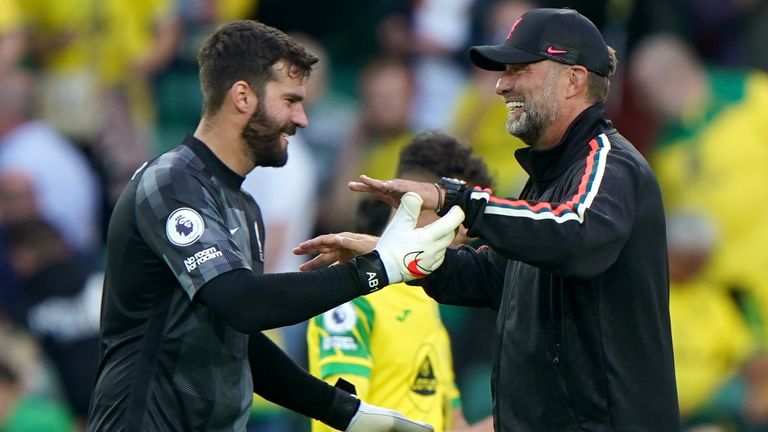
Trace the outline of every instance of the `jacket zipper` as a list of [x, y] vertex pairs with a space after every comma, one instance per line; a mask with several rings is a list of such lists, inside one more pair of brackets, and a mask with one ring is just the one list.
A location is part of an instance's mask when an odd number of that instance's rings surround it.
[[573, 407], [567, 384], [563, 373], [560, 369], [559, 363], [561, 362], [561, 347], [564, 338], [563, 321], [563, 285], [562, 280], [551, 274], [550, 286], [552, 286], [552, 302], [551, 309], [553, 316], [554, 355], [552, 360], [555, 370], [556, 375], [560, 381], [561, 388], [566, 402], [567, 407], [570, 412], [573, 419], [574, 425], [578, 425], [577, 417]]
[[[507, 318], [510, 307], [509, 301], [510, 291], [512, 288], [507, 287], [507, 281], [515, 279], [519, 270], [516, 265], [515, 272], [512, 278], [507, 278], [505, 273], [504, 286], [504, 291], [502, 297], [503, 316], [500, 322], [501, 328], [498, 343], [495, 361], [496, 361], [496, 368], [495, 387], [498, 395], [500, 394], [501, 370], [502, 364], [501, 359], [501, 355], [504, 343], [504, 326], [507, 321]], [[500, 407], [502, 404], [497, 402], [493, 404], [494, 426], [500, 430], [503, 430], [503, 419], [500, 414]], [[533, 182], [529, 177], [519, 195], [519, 199], [530, 199], [532, 194], [532, 188]], [[509, 271], [509, 261], [508, 259], [506, 270]], [[497, 326], [499, 325], [499, 321], [497, 321]]]
[[562, 341], [562, 324], [562, 286], [560, 283], [556, 283], [556, 278], [554, 275], [550, 275], [550, 286], [552, 287], [551, 298], [551, 310], [553, 322], [554, 350], [553, 364], [558, 364], [560, 360], [560, 349]]
[[[504, 326], [507, 321], [507, 318], [510, 307], [509, 296], [511, 296], [511, 288], [508, 288], [505, 283], [504, 288], [504, 292], [502, 296], [503, 314], [501, 321], [497, 321], [497, 326], [501, 324], [500, 336], [498, 339], [497, 353], [495, 358], [496, 366], [495, 386], [497, 394], [501, 394], [500, 387], [502, 373], [501, 369], [502, 365], [501, 358], [504, 342]], [[496, 426], [499, 430], [503, 430], [502, 426], [503, 420], [500, 414], [500, 407], [502, 404], [497, 402], [493, 404], [493, 415], [495, 420]], [[515, 267], [515, 276], [519, 269]], [[509, 262], [507, 265], [507, 269], [509, 269]]]

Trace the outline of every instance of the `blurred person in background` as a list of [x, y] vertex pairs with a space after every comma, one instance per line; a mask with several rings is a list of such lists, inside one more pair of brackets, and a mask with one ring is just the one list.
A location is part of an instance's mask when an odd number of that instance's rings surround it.
[[40, 93], [42, 117], [88, 152], [105, 177], [109, 208], [137, 167], [155, 151], [153, 97], [150, 85], [154, 76], [165, 67], [177, 47], [180, 31], [178, 16], [173, 0], [124, 1], [120, 0], [78, 0], [63, 2], [56, 0], [18, 0], [23, 9], [28, 31], [32, 65], [41, 74]]
[[23, 322], [23, 292], [19, 284], [19, 275], [11, 268], [11, 254], [7, 238], [9, 225], [21, 221], [42, 217], [55, 227], [58, 233], [76, 254], [96, 261], [100, 247], [98, 199], [101, 189], [94, 171], [77, 148], [48, 124], [34, 118], [32, 98], [32, 90], [37, 84], [33, 77], [20, 71], [11, 71], [0, 82], [0, 282], [0, 314], [19, 322]]
[[[309, 354], [310, 372], [331, 384], [341, 378], [355, 385], [358, 396], [372, 403], [391, 407], [411, 417], [432, 424], [437, 432], [465, 429], [467, 425], [462, 413], [460, 395], [455, 382], [449, 336], [441, 320], [437, 304], [422, 291], [401, 283], [365, 297], [358, 298], [328, 311], [310, 321], [306, 337]], [[466, 146], [451, 136], [435, 131], [416, 135], [401, 151], [397, 171], [398, 178], [433, 182], [444, 176], [462, 179], [473, 185], [491, 187], [491, 178], [483, 161]], [[386, 225], [391, 208], [381, 202], [385, 216], [362, 200], [356, 216], [356, 232], [379, 236]], [[436, 220], [434, 212], [424, 211], [419, 214], [417, 226], [424, 226]], [[311, 425], [314, 432], [329, 431], [328, 427], [316, 421]], [[463, 228], [453, 245], [468, 241]], [[489, 420], [475, 431], [491, 431], [493, 426]]]
[[744, 407], [746, 396], [742, 368], [755, 358], [757, 344], [734, 298], [723, 288], [702, 276], [707, 263], [719, 240], [716, 226], [705, 212], [681, 210], [668, 215], [667, 222], [668, 251], [670, 272], [670, 313], [675, 362], [676, 377], [682, 424], [684, 430], [709, 424], [730, 430], [734, 428], [743, 432]]
[[46, 357], [55, 369], [55, 378], [63, 391], [64, 399], [80, 426], [84, 427], [98, 364], [98, 338], [99, 312], [103, 274], [88, 261], [74, 253], [61, 236], [50, 224], [41, 219], [33, 217], [10, 224], [7, 228], [7, 238], [11, 264], [21, 284], [21, 313], [23, 325], [41, 346]]
[[10, 224], [30, 218], [35, 218], [39, 216], [38, 204], [34, 186], [26, 174], [19, 172], [10, 171], [0, 175], [0, 282], [0, 322], [6, 321], [23, 322], [22, 298], [17, 275], [12, 268], [7, 239], [7, 228]]
[[[686, 42], [668, 34], [656, 34], [640, 42], [632, 55], [629, 72], [638, 94], [664, 124], [649, 159], [658, 177], [667, 211], [674, 212], [680, 209], [698, 210], [711, 217], [719, 234], [719, 240], [702, 274], [740, 298], [753, 299], [760, 305], [762, 318], [750, 319], [750, 326], [764, 346], [767, 342], [768, 326], [768, 254], [764, 253], [768, 238], [768, 225], [753, 216], [768, 213], [768, 201], [758, 199], [768, 181], [768, 123], [765, 116], [768, 111], [768, 75], [760, 71], [740, 69], [725, 69], [705, 66]], [[747, 212], [740, 203], [750, 203]]]
[[[527, 178], [527, 174], [516, 161], [508, 156], [513, 151], [526, 145], [521, 140], [498, 126], [506, 121], [508, 110], [503, 104], [498, 103], [498, 96], [494, 90], [498, 77], [497, 73], [473, 67], [470, 80], [463, 89], [455, 103], [449, 127], [452, 132], [470, 144], [476, 153], [484, 159], [495, 180], [494, 192], [501, 196], [512, 196], [520, 192]], [[484, 17], [483, 43], [499, 43], [505, 39], [509, 31], [509, 23], [513, 22], [528, 10], [535, 6], [529, 0], [499, 0], [489, 6]]]
[[7, 206], [5, 218], [21, 219], [29, 215], [19, 214], [12, 216], [10, 212], [19, 213], [25, 210], [34, 211], [28, 206], [34, 206], [37, 212], [57, 229], [70, 247], [80, 253], [93, 254], [100, 246], [99, 229], [99, 206], [100, 186], [93, 170], [86, 159], [78, 149], [47, 122], [35, 118], [32, 109], [32, 90], [37, 84], [30, 75], [19, 72], [0, 81], [0, 179], [13, 173], [14, 182], [24, 181], [18, 178], [23, 175], [33, 188], [34, 197], [28, 197], [23, 207]]
[[346, 191], [346, 184], [362, 172], [379, 175], [382, 179], [394, 176], [400, 151], [414, 135], [412, 124], [412, 114], [414, 91], [413, 72], [407, 63], [400, 59], [392, 57], [376, 57], [366, 64], [358, 79], [360, 105], [358, 109], [358, 117], [348, 141], [343, 144], [339, 151], [328, 192], [330, 196], [323, 200], [318, 230], [322, 232], [343, 231], [351, 229], [354, 213], [359, 197]]
[[412, 112], [413, 125], [416, 130], [435, 129], [445, 129], [451, 126], [451, 116], [456, 99], [467, 81], [466, 64], [458, 59], [463, 55], [468, 44], [470, 31], [470, 9], [476, 0], [423, 0], [412, 3], [412, 38], [409, 42], [410, 55], [414, 78], [414, 104]]
[[0, 78], [4, 77], [8, 73], [19, 66], [20, 61], [24, 54], [26, 46], [26, 40], [24, 32], [24, 27], [23, 14], [20, 6], [17, 0], [5, 0], [0, 3]]
[[29, 335], [13, 327], [0, 323], [0, 358], [0, 430], [4, 432], [79, 432], [77, 425], [73, 422], [70, 412], [48, 391], [41, 388], [41, 382], [46, 378], [38, 347]]
[[352, 139], [345, 149], [362, 157], [350, 169], [346, 162], [348, 152], [344, 152], [339, 168], [356, 172], [395, 173], [399, 152], [414, 135], [412, 121], [414, 86], [413, 71], [407, 63], [392, 57], [379, 57], [370, 61], [362, 71], [359, 78], [360, 96], [359, 120]]

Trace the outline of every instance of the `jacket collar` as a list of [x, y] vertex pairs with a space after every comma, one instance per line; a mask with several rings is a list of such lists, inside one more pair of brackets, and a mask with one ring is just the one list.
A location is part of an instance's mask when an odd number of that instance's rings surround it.
[[611, 122], [603, 118], [605, 107], [605, 103], [598, 103], [584, 110], [569, 126], [559, 143], [554, 147], [542, 150], [535, 150], [529, 147], [519, 149], [515, 152], [515, 156], [519, 163], [529, 175], [535, 184], [547, 183], [561, 176], [575, 161], [585, 157], [589, 149], [587, 143], [601, 133], [613, 130]]
[[198, 139], [188, 133], [182, 141], [182, 145], [189, 147], [204, 164], [207, 171], [222, 182], [226, 186], [238, 192], [245, 178], [236, 173], [229, 168], [212, 152], [208, 146]]

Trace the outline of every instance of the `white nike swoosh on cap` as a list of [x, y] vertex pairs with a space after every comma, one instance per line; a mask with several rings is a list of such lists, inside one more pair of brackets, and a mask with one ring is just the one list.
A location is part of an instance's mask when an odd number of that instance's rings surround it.
[[234, 228], [229, 230], [231, 235], [234, 235], [240, 228], [241, 227], [236, 227]]

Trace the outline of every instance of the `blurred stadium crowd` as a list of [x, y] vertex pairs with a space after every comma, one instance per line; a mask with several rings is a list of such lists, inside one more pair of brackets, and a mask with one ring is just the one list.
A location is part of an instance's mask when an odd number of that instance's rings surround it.
[[[0, 0], [0, 431], [81, 431], [97, 362], [97, 339], [104, 234], [112, 205], [135, 169], [144, 161], [173, 146], [197, 124], [201, 104], [195, 57], [198, 44], [219, 22], [255, 18], [292, 34], [321, 59], [309, 83], [307, 107], [311, 124], [291, 139], [288, 164], [282, 169], [256, 168], [244, 185], [261, 205], [268, 231], [267, 271], [294, 271], [302, 260], [289, 252], [293, 246], [315, 234], [352, 229], [358, 196], [346, 190], [346, 182], [362, 173], [379, 178], [392, 178], [400, 149], [416, 132], [438, 128], [461, 138], [485, 159], [493, 174], [497, 194], [515, 196], [526, 178], [511, 153], [523, 144], [504, 131], [507, 109], [494, 93], [496, 74], [470, 67], [467, 47], [501, 42], [518, 16], [531, 7], [573, 7], [595, 22], [619, 55], [619, 71], [613, 78], [607, 115], [651, 162], [662, 186], [667, 214], [671, 282], [670, 303], [680, 406], [685, 430], [768, 431], [768, 224], [762, 220], [768, 211], [768, 71], [768, 2], [757, 0], [372, 0]], [[452, 336], [456, 373], [468, 421], [489, 415], [490, 334], [494, 324], [493, 312], [445, 307], [440, 310]], [[251, 431], [305, 431], [309, 422], [256, 401]], [[306, 362], [303, 325], [270, 332], [301, 363]]]

